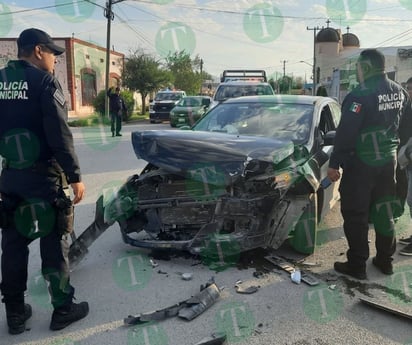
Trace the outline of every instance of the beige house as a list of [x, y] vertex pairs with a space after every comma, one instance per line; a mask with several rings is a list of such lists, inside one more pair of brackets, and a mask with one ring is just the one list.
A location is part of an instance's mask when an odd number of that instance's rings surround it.
[[[106, 69], [106, 49], [91, 43], [74, 38], [53, 38], [56, 44], [66, 48], [66, 52], [57, 58], [55, 73], [63, 89], [67, 101], [69, 112], [69, 117], [74, 116], [84, 116], [93, 113], [92, 101], [100, 91], [105, 89]], [[109, 75], [109, 86], [120, 86], [121, 73], [124, 63], [124, 54], [113, 51], [110, 52]], [[17, 49], [16, 38], [0, 38], [0, 68], [4, 66], [9, 60], [16, 59], [17, 55]]]
[[[344, 97], [356, 84], [356, 61], [361, 51], [367, 48], [361, 49], [359, 40], [357, 36], [348, 32], [343, 35], [339, 29], [328, 27], [320, 30], [316, 36], [315, 43], [315, 66], [317, 87], [324, 86], [329, 95], [338, 98], [341, 102]], [[403, 85], [408, 78], [412, 76], [412, 46], [399, 46], [397, 47], [378, 47], [377, 49], [384, 54], [386, 61], [386, 71], [389, 78]]]

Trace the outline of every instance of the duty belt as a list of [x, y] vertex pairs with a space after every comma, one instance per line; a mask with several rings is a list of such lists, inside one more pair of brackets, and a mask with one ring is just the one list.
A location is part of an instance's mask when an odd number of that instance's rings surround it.
[[27, 167], [19, 167], [22, 165], [4, 158], [2, 160], [2, 169], [3, 169], [26, 170], [38, 173], [46, 174], [51, 173], [61, 172], [62, 170], [61, 168], [55, 159], [50, 159], [46, 161], [38, 161]]

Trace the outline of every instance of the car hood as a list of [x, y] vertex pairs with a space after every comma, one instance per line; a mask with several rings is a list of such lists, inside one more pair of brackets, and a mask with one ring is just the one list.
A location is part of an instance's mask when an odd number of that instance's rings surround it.
[[292, 142], [286, 142], [268, 138], [241, 136], [223, 133], [182, 130], [148, 130], [146, 131], [136, 131], [132, 133], [132, 144], [136, 156], [168, 171], [185, 176], [187, 172], [207, 167], [231, 177], [238, 176], [244, 176], [252, 167], [256, 173], [266, 171], [293, 154], [294, 147]]
[[201, 107], [201, 106], [186, 107], [176, 106], [173, 108], [173, 112], [178, 113], [184, 113], [195, 112], [202, 108]]

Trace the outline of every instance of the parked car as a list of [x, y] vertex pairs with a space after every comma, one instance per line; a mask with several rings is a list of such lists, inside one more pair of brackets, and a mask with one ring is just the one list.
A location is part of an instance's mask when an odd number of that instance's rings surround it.
[[217, 87], [213, 96], [213, 102], [211, 107], [213, 107], [229, 98], [234, 98], [243, 96], [262, 95], [274, 95], [275, 93], [273, 89], [267, 81], [265, 70], [225, 70], [222, 75], [221, 82]]
[[179, 127], [187, 125], [191, 126], [204, 115], [209, 106], [211, 102], [211, 98], [207, 96], [186, 96], [181, 99], [170, 112], [170, 123], [171, 127]]
[[149, 113], [150, 123], [160, 122], [165, 121], [170, 121], [170, 112], [173, 108], [182, 98], [186, 96], [185, 91], [177, 90], [179, 91], [171, 91], [167, 90], [165, 91], [159, 91], [156, 95], [154, 100], [150, 103], [149, 108]]
[[232, 98], [211, 109], [189, 130], [156, 130], [136, 131], [132, 133], [132, 144], [137, 157], [149, 162], [141, 173], [132, 176], [109, 201], [100, 198], [97, 203], [96, 222], [100, 231], [118, 221], [124, 242], [134, 246], [155, 249], [177, 249], [201, 254], [213, 247], [241, 252], [259, 247], [278, 248], [286, 239], [300, 253], [312, 253], [315, 249], [318, 224], [338, 199], [338, 184], [328, 182], [327, 175], [328, 162], [333, 146], [334, 133], [340, 119], [340, 105], [332, 98], [316, 96], [303, 96], [279, 95]]

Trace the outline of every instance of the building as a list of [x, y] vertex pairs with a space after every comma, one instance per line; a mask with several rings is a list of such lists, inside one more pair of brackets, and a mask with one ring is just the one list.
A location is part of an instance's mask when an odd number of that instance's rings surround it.
[[[360, 48], [360, 42], [357, 36], [352, 33], [348, 32], [342, 35], [341, 30], [329, 27], [321, 29], [316, 36], [315, 41], [315, 78], [318, 91], [320, 87], [325, 88], [329, 96], [335, 97], [341, 102], [345, 95], [357, 84], [356, 75], [356, 62], [360, 52], [366, 48]], [[398, 47], [382, 47], [376, 48], [384, 54], [386, 62], [386, 71], [389, 78], [403, 85], [408, 78], [412, 76], [412, 46], [400, 46]]]
[[[106, 69], [106, 49], [94, 44], [74, 38], [53, 38], [56, 44], [66, 48], [66, 52], [57, 57], [55, 73], [63, 89], [67, 101], [69, 112], [69, 117], [90, 115], [94, 110], [92, 106], [93, 100], [100, 91], [105, 89]], [[110, 51], [109, 78], [109, 86], [120, 86], [121, 71], [124, 65], [124, 54], [114, 51]], [[16, 42], [17, 38], [0, 38], [0, 67], [3, 67], [9, 60], [16, 59], [17, 55], [17, 46]]]

